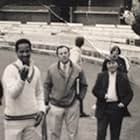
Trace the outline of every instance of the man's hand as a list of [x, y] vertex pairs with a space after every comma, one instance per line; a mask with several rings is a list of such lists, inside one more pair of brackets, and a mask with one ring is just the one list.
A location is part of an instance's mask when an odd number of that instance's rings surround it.
[[51, 107], [50, 106], [46, 106], [46, 113], [47, 115]]
[[124, 104], [120, 102], [118, 105], [118, 107], [123, 108], [124, 106]]
[[41, 111], [37, 113], [35, 125], [33, 126], [37, 127], [41, 122], [43, 118], [44, 114], [44, 113], [45, 112]]
[[29, 71], [29, 67], [25, 65], [24, 66], [20, 71], [20, 74], [21, 80], [25, 81], [27, 78]]
[[104, 97], [107, 101], [108, 97], [108, 94], [105, 94], [105, 97]]

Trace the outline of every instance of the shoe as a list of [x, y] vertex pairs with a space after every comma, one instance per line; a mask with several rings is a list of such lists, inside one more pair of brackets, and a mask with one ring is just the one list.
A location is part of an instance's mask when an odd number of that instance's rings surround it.
[[89, 117], [94, 120], [95, 118], [96, 120], [96, 117], [92, 115], [92, 116]]
[[89, 115], [84, 112], [80, 114], [80, 117], [89, 117], [91, 115]]

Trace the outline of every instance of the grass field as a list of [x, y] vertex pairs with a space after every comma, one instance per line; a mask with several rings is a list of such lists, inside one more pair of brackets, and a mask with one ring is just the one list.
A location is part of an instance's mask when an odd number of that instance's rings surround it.
[[[139, 103], [140, 99], [139, 88], [135, 88], [135, 95], [133, 101], [130, 106], [129, 108], [132, 113], [132, 118], [126, 118], [123, 125], [123, 128], [121, 136], [121, 140], [139, 140], [140, 134], [139, 132], [140, 128], [140, 101]], [[84, 69], [87, 77], [89, 88], [88, 86], [88, 90], [84, 103], [85, 111], [90, 114], [92, 105], [95, 103], [95, 99], [91, 94], [91, 89], [94, 84], [97, 74], [100, 71], [101, 67], [101, 66], [94, 64], [90, 64], [84, 63], [83, 66]], [[96, 138], [96, 119], [86, 118], [82, 118], [81, 120], [80, 118], [79, 129], [79, 139], [77, 140], [95, 140]], [[51, 64], [57, 61], [57, 60], [55, 57], [43, 55], [35, 54], [33, 54], [33, 61], [34, 59], [36, 65], [40, 68], [42, 76], [42, 80], [43, 82], [48, 68]], [[2, 75], [2, 73], [6, 65], [12, 62], [16, 59], [16, 54], [15, 56], [14, 52], [4, 50], [0, 50], [0, 75]], [[140, 71], [139, 73], [140, 68], [139, 66], [133, 65], [132, 69], [131, 70], [134, 78], [138, 85], [140, 85], [140, 77], [139, 79]], [[2, 118], [3, 111], [3, 107], [1, 107], [0, 110], [1, 117], [0, 118], [0, 140], [4, 140], [3, 133], [4, 132], [3, 125], [3, 116]], [[66, 134], [65, 129], [63, 129], [62, 140], [66, 140]]]

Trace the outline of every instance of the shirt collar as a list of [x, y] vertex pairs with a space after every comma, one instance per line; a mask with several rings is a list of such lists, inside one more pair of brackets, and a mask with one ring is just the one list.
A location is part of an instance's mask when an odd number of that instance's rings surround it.
[[70, 61], [68, 62], [65, 64], [64, 65], [61, 61], [60, 64], [60, 69], [64, 70], [64, 66], [66, 66], [67, 70], [70, 66]]
[[[57, 64], [57, 68], [60, 69], [62, 69], [60, 67], [60, 63], [62, 62], [58, 61]], [[73, 64], [71, 60], [69, 60], [70, 64], [71, 69], [73, 66]]]
[[113, 72], [114, 73], [109, 72], [110, 77], [111, 76], [116, 76], [117, 72], [117, 71]]

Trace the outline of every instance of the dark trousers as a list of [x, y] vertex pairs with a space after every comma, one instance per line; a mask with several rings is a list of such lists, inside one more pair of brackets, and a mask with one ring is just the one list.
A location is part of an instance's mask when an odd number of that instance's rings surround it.
[[107, 108], [104, 114], [105, 115], [100, 118], [97, 118], [97, 140], [104, 140], [106, 139], [106, 135], [108, 126], [110, 126], [110, 128], [111, 140], [119, 140], [120, 136], [121, 127], [123, 118], [123, 110], [117, 106], [117, 103], [113, 104], [111, 104], [107, 105]]
[[79, 99], [80, 105], [80, 114], [83, 114], [84, 113], [83, 100], [81, 99]]

